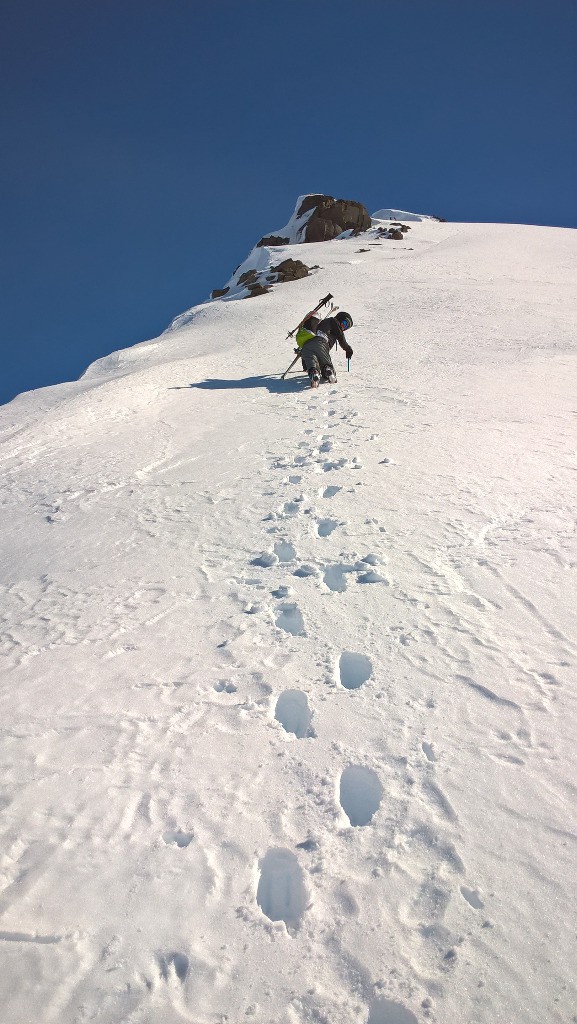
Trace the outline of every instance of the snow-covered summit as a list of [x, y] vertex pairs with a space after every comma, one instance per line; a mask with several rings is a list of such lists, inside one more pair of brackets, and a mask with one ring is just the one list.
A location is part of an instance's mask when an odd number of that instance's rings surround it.
[[384, 208], [376, 211], [371, 216], [372, 222], [389, 221], [416, 222], [421, 222], [427, 220], [439, 220], [439, 218], [428, 215], [393, 209], [388, 209]]
[[271, 236], [277, 236], [286, 240], [283, 244], [297, 244], [302, 241], [307, 224], [314, 212], [314, 206], [306, 207], [305, 200], [309, 197], [306, 195], [301, 195], [297, 199], [294, 211], [286, 225], [282, 228], [271, 233]]
[[[212, 291], [212, 299], [227, 301], [254, 297], [270, 291], [275, 284], [302, 277], [318, 269], [318, 264], [308, 266], [295, 254], [287, 256], [287, 247], [299, 246], [329, 240], [341, 240], [352, 236], [372, 242], [376, 233], [380, 237], [384, 236], [385, 229], [402, 219], [405, 231], [407, 222], [436, 221], [440, 219], [396, 210], [381, 209], [371, 217], [359, 202], [348, 200], [337, 200], [329, 196], [312, 194], [299, 196], [292, 216], [284, 227], [260, 239], [223, 288]], [[173, 324], [183, 325], [183, 320], [180, 316]], [[314, 250], [308, 250], [314, 259]], [[396, 237], [392, 231], [389, 237]]]
[[[575, 696], [576, 628], [575, 433], [577, 232], [539, 227], [413, 221], [401, 240], [378, 235], [387, 217], [361, 237], [283, 246], [284, 257], [319, 264], [315, 273], [246, 302], [207, 302], [186, 313], [161, 337], [101, 359], [78, 381], [22, 396], [0, 410], [0, 610], [2, 669], [0, 696], [0, 1001], [3, 1023], [112, 1024], [319, 1024], [567, 1024], [575, 1014]], [[353, 316], [351, 369], [338, 354], [338, 384], [311, 391], [298, 371], [280, 380], [294, 353], [286, 332], [328, 292]]]
[[[371, 220], [365, 208], [358, 201], [341, 199], [319, 194], [299, 196], [293, 213], [285, 227], [276, 232], [262, 237], [243, 262], [235, 271], [223, 289], [217, 289], [212, 292], [212, 298], [226, 300], [253, 297], [270, 290], [274, 284], [294, 277], [293, 268], [286, 268], [284, 264], [286, 247], [347, 237], [353, 233], [359, 235], [371, 227]], [[303, 272], [297, 276], [305, 276], [309, 269], [298, 260]]]

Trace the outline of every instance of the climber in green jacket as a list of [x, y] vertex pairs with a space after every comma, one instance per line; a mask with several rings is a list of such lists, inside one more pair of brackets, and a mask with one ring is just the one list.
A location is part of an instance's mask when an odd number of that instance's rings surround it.
[[330, 349], [338, 344], [345, 352], [348, 360], [353, 357], [353, 349], [345, 340], [344, 332], [353, 326], [353, 320], [349, 313], [339, 312], [333, 317], [328, 317], [320, 321], [315, 315], [310, 317], [303, 323], [296, 336], [296, 341], [301, 351], [303, 366], [309, 377], [312, 388], [318, 387], [322, 379], [332, 383], [336, 382], [336, 374], [330, 355]]

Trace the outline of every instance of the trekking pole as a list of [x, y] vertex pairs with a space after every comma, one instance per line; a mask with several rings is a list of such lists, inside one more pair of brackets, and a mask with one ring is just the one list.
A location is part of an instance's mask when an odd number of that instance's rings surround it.
[[281, 379], [285, 379], [286, 376], [298, 360], [300, 357], [300, 351], [299, 351], [290, 365], [285, 372], [281, 375]]

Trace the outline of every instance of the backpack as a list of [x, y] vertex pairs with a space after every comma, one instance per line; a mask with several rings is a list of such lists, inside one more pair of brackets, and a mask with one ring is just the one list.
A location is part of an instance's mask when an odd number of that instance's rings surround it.
[[316, 329], [321, 320], [318, 317], [312, 315], [303, 322], [297, 333], [295, 340], [298, 347], [301, 348], [308, 341], [315, 337]]

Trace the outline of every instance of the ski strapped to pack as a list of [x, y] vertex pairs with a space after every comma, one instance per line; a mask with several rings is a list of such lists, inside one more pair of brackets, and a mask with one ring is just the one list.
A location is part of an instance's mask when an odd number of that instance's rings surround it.
[[306, 314], [296, 327], [288, 333], [285, 340], [294, 336], [303, 324], [312, 316], [325, 305], [333, 299], [333, 295], [329, 293], [325, 298], [323, 298], [313, 310]]

